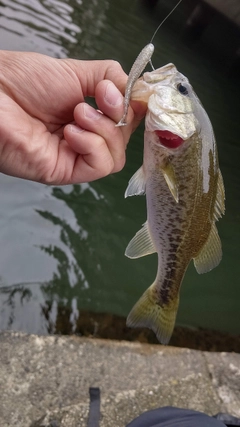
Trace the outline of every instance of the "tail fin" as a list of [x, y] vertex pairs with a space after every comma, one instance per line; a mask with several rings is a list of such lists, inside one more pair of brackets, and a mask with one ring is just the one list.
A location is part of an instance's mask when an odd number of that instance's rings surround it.
[[153, 330], [156, 335], [158, 340], [163, 344], [168, 344], [172, 334], [174, 328], [175, 322], [178, 306], [179, 301], [178, 297], [171, 301], [167, 304], [160, 306], [158, 296], [156, 292], [156, 286], [154, 282], [144, 293], [137, 303], [135, 305], [128, 316], [127, 321], [127, 326], [132, 327], [147, 327]]

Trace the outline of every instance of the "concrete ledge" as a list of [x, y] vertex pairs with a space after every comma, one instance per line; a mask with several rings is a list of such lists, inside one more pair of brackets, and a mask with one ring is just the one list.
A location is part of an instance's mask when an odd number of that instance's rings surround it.
[[240, 417], [240, 355], [233, 353], [212, 353], [154, 345], [74, 337], [36, 336], [10, 332], [2, 332], [0, 336], [1, 351], [0, 356], [0, 427], [41, 427], [69, 427], [86, 426], [88, 414], [88, 387], [100, 387], [102, 396], [101, 409], [102, 416], [101, 427], [123, 427], [134, 418], [144, 411], [161, 406], [171, 405], [199, 410], [211, 415], [222, 411]]

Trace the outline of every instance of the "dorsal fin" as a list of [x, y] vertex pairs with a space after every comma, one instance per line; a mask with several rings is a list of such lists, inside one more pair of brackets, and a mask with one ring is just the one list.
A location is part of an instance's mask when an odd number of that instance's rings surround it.
[[217, 186], [217, 192], [215, 204], [214, 209], [214, 220], [217, 221], [225, 212], [225, 196], [224, 185], [222, 175], [220, 170], [219, 170]]
[[221, 243], [215, 223], [213, 223], [209, 236], [206, 242], [198, 255], [194, 259], [194, 264], [197, 271], [200, 274], [207, 272], [211, 270], [217, 266], [220, 262], [222, 258], [222, 250]]

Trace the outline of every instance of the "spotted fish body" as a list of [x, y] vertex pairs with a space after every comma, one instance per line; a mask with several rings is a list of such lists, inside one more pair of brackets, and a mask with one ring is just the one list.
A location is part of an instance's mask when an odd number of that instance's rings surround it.
[[131, 177], [125, 196], [146, 194], [147, 208], [147, 221], [131, 241], [126, 250], [126, 255], [131, 258], [136, 258], [157, 252], [158, 256], [158, 268], [155, 281], [146, 291], [130, 312], [127, 321], [128, 326], [139, 327], [148, 327], [152, 329], [161, 343], [167, 344], [173, 331], [178, 307], [180, 287], [186, 270], [192, 258], [198, 273], [207, 272], [219, 264], [222, 256], [221, 244], [215, 223], [224, 212], [224, 186], [218, 163], [216, 144], [210, 120], [186, 77], [179, 73], [173, 64], [169, 64], [159, 69], [146, 74], [134, 85], [131, 98], [147, 103], [148, 107], [145, 121], [144, 154], [143, 166]]

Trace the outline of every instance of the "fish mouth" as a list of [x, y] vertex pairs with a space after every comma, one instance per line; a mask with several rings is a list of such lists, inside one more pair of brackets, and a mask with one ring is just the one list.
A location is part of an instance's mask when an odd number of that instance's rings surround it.
[[167, 148], [178, 148], [184, 141], [181, 137], [167, 130], [156, 130], [155, 132], [159, 139], [161, 144], [162, 145]]

